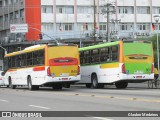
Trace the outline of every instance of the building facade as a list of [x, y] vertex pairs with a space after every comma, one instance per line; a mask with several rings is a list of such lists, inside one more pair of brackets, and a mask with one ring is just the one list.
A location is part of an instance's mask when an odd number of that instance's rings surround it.
[[[28, 41], [39, 40], [41, 39], [39, 35], [42, 31], [43, 40], [49, 40], [52, 38], [60, 40], [67, 39], [65, 40], [76, 39], [83, 39], [83, 41], [95, 37], [98, 39], [103, 39], [107, 37], [107, 30], [111, 39], [120, 38], [148, 37], [160, 30], [160, 25], [156, 25], [155, 21], [153, 16], [160, 15], [160, 0], [0, 0], [0, 39], [1, 43], [6, 42]], [[28, 33], [10, 33], [10, 24], [28, 24]], [[107, 10], [109, 15], [108, 22], [108, 29], [107, 26]], [[153, 32], [153, 27], [155, 29]]]

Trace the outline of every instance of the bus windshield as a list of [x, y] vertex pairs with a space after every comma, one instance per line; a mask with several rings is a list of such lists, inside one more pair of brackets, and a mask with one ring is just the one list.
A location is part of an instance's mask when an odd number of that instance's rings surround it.
[[124, 43], [124, 51], [123, 49], [124, 55], [124, 59], [125, 67], [128, 75], [129, 74], [150, 74], [152, 73], [153, 61], [153, 53], [152, 44], [139, 42], [135, 42], [137, 43]]
[[48, 54], [49, 64], [51, 71], [51, 73], [55, 76], [73, 76], [77, 75], [78, 71], [78, 70], [77, 66], [80, 64], [79, 61], [79, 57], [78, 50], [77, 46], [73, 47], [74, 46], [59, 46], [57, 47], [49, 47]]
[[141, 55], [152, 56], [152, 51], [153, 53], [152, 49], [152, 45], [147, 43], [124, 43], [124, 56], [133, 55]]

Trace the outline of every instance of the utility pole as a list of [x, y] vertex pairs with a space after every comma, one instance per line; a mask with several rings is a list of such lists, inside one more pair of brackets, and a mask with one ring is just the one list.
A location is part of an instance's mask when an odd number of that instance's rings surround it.
[[[102, 9], [102, 14], [107, 14], [107, 35], [106, 39], [107, 37], [106, 41], [109, 42], [110, 42], [110, 28], [109, 30], [110, 24], [110, 16], [109, 18], [110, 13], [114, 13], [115, 12], [115, 8], [114, 10], [110, 10], [110, 8], [112, 4], [111, 3], [107, 3], [107, 4], [103, 6], [106, 7]], [[106, 8], [108, 9], [105, 9]]]
[[93, 34], [94, 40], [94, 44], [96, 44], [96, 2], [95, 1], [97, 0], [94, 0], [94, 30]]

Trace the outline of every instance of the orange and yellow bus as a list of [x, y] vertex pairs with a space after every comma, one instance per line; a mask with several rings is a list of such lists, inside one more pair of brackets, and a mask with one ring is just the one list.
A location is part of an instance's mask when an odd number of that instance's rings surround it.
[[69, 88], [71, 84], [72, 84], [80, 80], [80, 64], [79, 59], [78, 46], [74, 45], [69, 45], [57, 46], [45, 44], [46, 45], [37, 45], [26, 48], [23, 50], [11, 53], [5, 55], [4, 60], [4, 81], [5, 85], [9, 86], [13, 89], [14, 89], [18, 86], [27, 86], [31, 90], [39, 89], [39, 86], [50, 86], [54, 88], [52, 89], [62, 89], [62, 87], [64, 87]]

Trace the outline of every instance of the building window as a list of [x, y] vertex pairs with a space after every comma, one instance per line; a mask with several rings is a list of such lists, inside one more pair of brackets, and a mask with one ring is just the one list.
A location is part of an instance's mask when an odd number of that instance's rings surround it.
[[46, 31], [44, 32], [49, 31], [53, 31], [53, 23], [42, 23], [42, 31]]
[[13, 13], [10, 13], [10, 20], [13, 20]]
[[73, 29], [73, 25], [71, 24], [64, 24], [64, 30], [67, 31], [72, 31]]
[[138, 8], [137, 6], [137, 14], [150, 14], [150, 7], [139, 6]]
[[8, 4], [8, 0], [5, 0], [4, 5], [5, 6], [9, 5]]
[[0, 23], [3, 22], [3, 18], [4, 17], [0, 16]]
[[7, 22], [8, 20], [8, 14], [6, 14], [4, 18], [4, 21]]
[[71, 7], [65, 7], [65, 13], [68, 14], [73, 14], [74, 12], [74, 7], [70, 6]]
[[134, 7], [130, 7], [132, 6], [128, 7], [118, 7], [119, 14], [134, 14]]
[[153, 14], [160, 14], [160, 7], [153, 7]]
[[120, 26], [120, 30], [124, 31], [127, 30], [132, 30], [133, 28], [133, 24], [131, 23], [121, 23]]
[[48, 6], [43, 5], [42, 8], [42, 13], [53, 13], [53, 6], [49, 5], [51, 6], [48, 5]]
[[149, 30], [150, 28], [149, 22], [148, 24], [146, 23], [139, 23], [141, 24], [137, 24], [137, 30]]
[[24, 17], [24, 9], [23, 9], [21, 10], [20, 11], [20, 17]]
[[107, 30], [106, 27], [107, 27], [106, 24], [101, 24], [103, 25], [99, 25], [99, 29], [102, 30]]
[[14, 17], [15, 19], [19, 18], [19, 12], [17, 11], [15, 11], [15, 16]]
[[57, 7], [57, 13], [64, 14], [74, 14], [74, 7], [72, 6], [62, 6], [64, 7], [61, 6], [59, 7]]
[[13, 0], [9, 0], [9, 3], [10, 5], [13, 4]]
[[94, 13], [94, 8], [93, 7], [89, 7], [83, 6], [85, 7], [81, 6], [78, 6], [77, 11], [77, 13], [82, 14], [87, 13], [85, 14], [90, 14]]
[[63, 13], [63, 11], [64, 11], [62, 7], [60, 7], [57, 9], [57, 13]]

